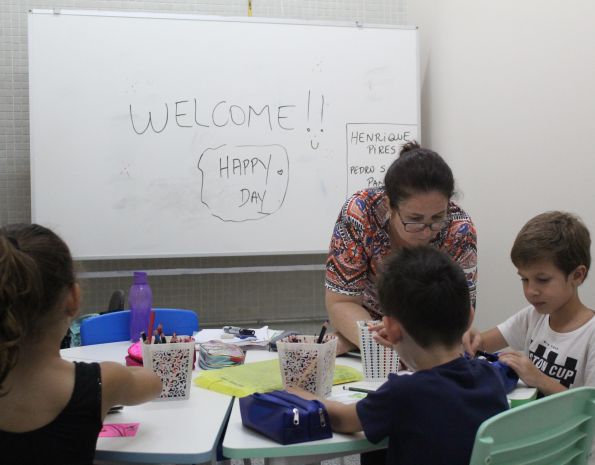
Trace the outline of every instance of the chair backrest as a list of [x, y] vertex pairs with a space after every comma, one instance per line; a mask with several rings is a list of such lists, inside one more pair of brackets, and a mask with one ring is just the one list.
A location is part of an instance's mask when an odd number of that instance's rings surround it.
[[108, 305], [107, 311], [101, 313], [107, 313], [111, 312], [124, 310], [125, 306], [125, 294], [123, 290], [119, 289], [113, 292], [110, 298]]
[[[81, 322], [80, 332], [81, 338], [81, 345], [89, 345], [129, 340], [130, 310], [119, 311], [107, 313], [86, 319]], [[199, 322], [197, 313], [191, 310], [175, 309], [155, 308], [155, 329], [160, 322], [168, 336], [175, 332], [180, 335], [191, 335], [199, 329]]]
[[477, 433], [472, 454], [470, 465], [486, 465], [511, 464], [534, 465], [576, 465], [587, 464], [591, 450], [595, 425], [595, 387], [580, 387], [539, 399], [501, 413], [483, 422]]

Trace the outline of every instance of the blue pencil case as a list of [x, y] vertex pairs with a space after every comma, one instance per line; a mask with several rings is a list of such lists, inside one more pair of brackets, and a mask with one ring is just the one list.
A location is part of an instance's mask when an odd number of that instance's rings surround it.
[[265, 393], [256, 393], [239, 399], [241, 416], [243, 425], [260, 433], [281, 444], [291, 444], [328, 438], [332, 437], [332, 431], [330, 425], [330, 420], [324, 404], [317, 400], [307, 400], [282, 390]]
[[499, 361], [489, 363], [497, 370], [499, 374], [506, 392], [509, 393], [516, 388], [519, 380], [519, 377], [513, 369], [507, 365]]
[[[487, 361], [497, 372], [507, 394], [516, 388], [519, 380], [519, 377], [513, 369], [499, 360], [499, 353], [494, 353], [494, 354], [482, 351], [477, 351], [476, 356]], [[472, 358], [465, 352], [465, 357], [469, 359]]]

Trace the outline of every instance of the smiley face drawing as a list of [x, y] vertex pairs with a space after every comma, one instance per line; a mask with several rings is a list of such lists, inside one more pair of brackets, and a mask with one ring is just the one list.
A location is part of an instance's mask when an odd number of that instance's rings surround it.
[[[324, 116], [324, 108], [325, 102], [324, 95], [321, 95], [320, 114], [320, 128], [317, 132], [312, 126], [311, 121], [311, 92], [309, 89], [308, 93], [307, 108], [307, 118], [308, 126], [305, 128], [310, 137], [310, 145], [313, 150], [317, 150], [320, 145], [319, 138], [324, 132], [323, 126]], [[316, 110], [313, 108], [313, 114]]]

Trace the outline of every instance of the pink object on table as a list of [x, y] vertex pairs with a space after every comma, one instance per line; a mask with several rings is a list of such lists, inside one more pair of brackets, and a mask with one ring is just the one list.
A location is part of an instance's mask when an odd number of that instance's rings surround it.
[[[125, 358], [125, 362], [127, 366], [143, 366], [142, 348], [143, 342], [140, 340], [128, 346], [128, 354]], [[194, 338], [187, 336], [179, 337], [177, 342], [187, 342], [194, 341]], [[194, 352], [193, 359], [193, 366], [195, 365], [196, 359], [196, 352]]]
[[130, 437], [135, 436], [138, 430], [140, 423], [108, 423], [103, 425], [98, 437]]
[[143, 362], [141, 361], [139, 361], [133, 358], [129, 355], [128, 354], [125, 358], [125, 362], [126, 366], [138, 366], [142, 367], [143, 366]]
[[138, 364], [142, 366], [143, 362], [142, 353], [142, 346], [143, 342], [139, 340], [128, 347], [128, 357], [139, 363]]

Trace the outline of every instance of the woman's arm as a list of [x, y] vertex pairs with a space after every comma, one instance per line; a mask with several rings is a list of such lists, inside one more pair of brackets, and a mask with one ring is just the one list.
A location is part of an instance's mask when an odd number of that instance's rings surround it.
[[462, 210], [457, 205], [456, 209], [467, 219], [455, 220], [453, 221], [448, 232], [447, 248], [446, 250], [461, 267], [465, 274], [470, 294], [471, 306], [476, 310], [477, 272], [477, 236], [476, 229], [470, 217]]
[[325, 302], [331, 325], [337, 330], [339, 339], [336, 353], [340, 354], [359, 346], [359, 335], [356, 323], [359, 320], [370, 320], [370, 315], [362, 304], [362, 295], [370, 272], [371, 248], [377, 230], [371, 227], [378, 200], [360, 192], [352, 196], [343, 207], [334, 228], [331, 239], [327, 261], [325, 281], [326, 288], [325, 295]]
[[327, 289], [325, 293], [325, 302], [331, 325], [335, 328], [338, 333], [339, 339], [337, 347], [337, 354], [339, 355], [355, 348], [359, 347], [359, 334], [356, 322], [360, 320], [370, 320], [370, 315], [362, 305], [362, 296], [347, 296], [333, 292]]
[[113, 362], [101, 362], [102, 394], [102, 418], [104, 418], [110, 408], [115, 405], [135, 405], [149, 401], [157, 397], [160, 393], [162, 389], [162, 383], [160, 377], [153, 372], [146, 368], [138, 367], [129, 367]]

